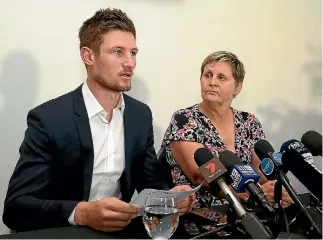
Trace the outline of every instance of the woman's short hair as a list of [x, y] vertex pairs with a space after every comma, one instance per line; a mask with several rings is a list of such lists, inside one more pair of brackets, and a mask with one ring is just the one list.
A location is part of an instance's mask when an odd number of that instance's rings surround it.
[[230, 52], [226, 51], [218, 51], [213, 53], [212, 53], [208, 56], [205, 59], [202, 64], [201, 69], [201, 74], [200, 78], [202, 78], [205, 66], [210, 63], [217, 62], [226, 62], [230, 64], [232, 72], [232, 75], [236, 82], [236, 83], [243, 82], [245, 74], [244, 64], [240, 61], [236, 55]]

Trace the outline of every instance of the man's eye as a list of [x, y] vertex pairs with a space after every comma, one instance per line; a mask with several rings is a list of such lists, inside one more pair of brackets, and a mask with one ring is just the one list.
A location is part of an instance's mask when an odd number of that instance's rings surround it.
[[132, 51], [131, 54], [132, 56], [136, 56], [137, 55], [137, 51]]
[[122, 53], [123, 52], [119, 49], [115, 49], [114, 48], [113, 53], [120, 56]]

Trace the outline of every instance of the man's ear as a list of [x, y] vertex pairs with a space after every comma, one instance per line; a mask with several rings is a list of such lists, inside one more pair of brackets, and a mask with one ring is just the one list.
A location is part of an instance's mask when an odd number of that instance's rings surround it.
[[82, 59], [85, 64], [90, 66], [93, 65], [94, 61], [94, 53], [90, 48], [86, 47], [82, 47], [80, 51], [80, 54]]

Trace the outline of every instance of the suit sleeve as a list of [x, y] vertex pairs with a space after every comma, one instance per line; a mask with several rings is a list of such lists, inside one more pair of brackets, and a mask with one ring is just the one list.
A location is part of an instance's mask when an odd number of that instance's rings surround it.
[[4, 205], [3, 222], [11, 229], [18, 231], [22, 231], [62, 226], [68, 225], [68, 218], [77, 204], [77, 201], [69, 201], [48, 199], [51, 180], [51, 167], [55, 155], [55, 145], [50, 133], [44, 125], [44, 121], [41, 120], [40, 114], [34, 109], [27, 114], [27, 129], [25, 133], [24, 139], [19, 149], [20, 156], [9, 183], [8, 189]]

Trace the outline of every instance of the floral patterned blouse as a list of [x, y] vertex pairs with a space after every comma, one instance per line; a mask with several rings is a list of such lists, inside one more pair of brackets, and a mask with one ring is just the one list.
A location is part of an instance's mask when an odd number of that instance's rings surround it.
[[[171, 151], [170, 147], [171, 141], [182, 140], [196, 142], [203, 144], [215, 157], [219, 157], [219, 153], [227, 149], [219, 136], [216, 128], [211, 122], [209, 118], [200, 111], [198, 104], [197, 104], [190, 107], [176, 111], [172, 116], [170, 124], [165, 133], [162, 145], [166, 151], [166, 158], [169, 165], [171, 165], [171, 173], [173, 181], [175, 185], [188, 185], [192, 186], [192, 184], [177, 164]], [[260, 139], [265, 138], [265, 135], [260, 122], [254, 115], [249, 113], [232, 109], [234, 115], [235, 135], [235, 151], [237, 156], [245, 163], [250, 163], [252, 158], [252, 150], [256, 142]], [[206, 208], [218, 205], [227, 204], [226, 199], [220, 199], [210, 194], [207, 190], [201, 188], [196, 194], [196, 202], [194, 208]], [[207, 217], [212, 219], [212, 216]]]

